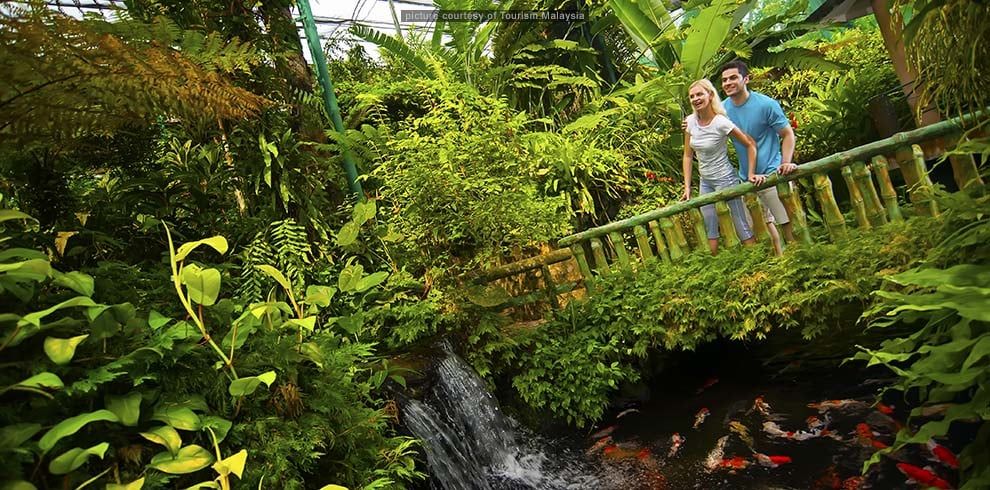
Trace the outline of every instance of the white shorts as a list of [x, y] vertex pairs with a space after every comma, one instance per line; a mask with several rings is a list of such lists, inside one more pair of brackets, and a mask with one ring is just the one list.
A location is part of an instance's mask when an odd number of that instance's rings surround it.
[[[783, 204], [780, 199], [776, 186], [774, 186], [757, 192], [764, 210], [766, 223], [776, 223], [782, 225], [789, 223], [790, 219]], [[787, 185], [792, 185], [789, 181]]]

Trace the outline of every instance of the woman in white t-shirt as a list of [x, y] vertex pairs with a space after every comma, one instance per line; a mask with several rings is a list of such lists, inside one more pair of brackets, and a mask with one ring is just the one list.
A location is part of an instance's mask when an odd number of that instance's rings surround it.
[[[695, 81], [689, 88], [689, 97], [694, 112], [688, 116], [683, 156], [684, 188], [683, 198], [687, 200], [691, 198], [692, 159], [697, 154], [700, 179], [700, 195], [728, 188], [740, 183], [737, 171], [730, 162], [727, 153], [729, 135], [747, 147], [750, 166], [748, 173], [750, 182], [759, 185], [765, 177], [755, 175], [756, 147], [754, 140], [735, 126], [728, 118], [714, 87], [708, 79]], [[728, 201], [737, 234], [744, 244], [750, 245], [755, 242], [741, 197]], [[715, 255], [718, 251], [719, 226], [714, 205], [707, 205], [702, 207], [710, 249]]]

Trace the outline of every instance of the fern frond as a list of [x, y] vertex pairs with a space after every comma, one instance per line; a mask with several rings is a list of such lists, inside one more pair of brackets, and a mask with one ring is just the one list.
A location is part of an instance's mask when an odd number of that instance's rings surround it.
[[378, 32], [366, 26], [358, 25], [351, 26], [351, 32], [356, 36], [364, 40], [375, 44], [381, 48], [385, 49], [394, 54], [417, 70], [423, 76], [429, 78], [435, 78], [433, 71], [429, 69], [427, 60], [403, 41], [395, 37]]

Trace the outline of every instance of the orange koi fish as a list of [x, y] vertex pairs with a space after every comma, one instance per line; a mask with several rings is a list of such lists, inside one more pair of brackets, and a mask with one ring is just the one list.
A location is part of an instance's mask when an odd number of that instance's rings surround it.
[[959, 465], [958, 460], [954, 454], [947, 448], [937, 443], [932, 439], [931, 439], [925, 444], [936, 460], [954, 469], [958, 469]]
[[585, 451], [586, 456], [590, 456], [599, 450], [608, 446], [612, 444], [613, 440], [611, 436], [605, 436], [599, 440], [590, 447]]
[[756, 452], [758, 453], [754, 453], [754, 457], [759, 465], [771, 468], [775, 468], [783, 464], [789, 463], [793, 460], [788, 456], [772, 456]]
[[592, 434], [591, 434], [590, 438], [595, 439], [600, 439], [610, 435], [616, 430], [616, 426], [612, 425], [604, 428]]
[[865, 478], [861, 476], [850, 476], [843, 481], [841, 488], [843, 490], [859, 490], [865, 482]]
[[716, 377], [712, 377], [706, 380], [704, 384], [696, 390], [696, 394], [701, 394], [705, 389], [709, 388], [717, 383], [720, 380]]
[[840, 400], [827, 400], [820, 402], [815, 402], [807, 404], [807, 407], [815, 409], [821, 414], [833, 409], [838, 410], [855, 410], [868, 408], [868, 404], [861, 401], [849, 399], [842, 399]]
[[668, 458], [673, 457], [679, 450], [683, 444], [687, 439], [678, 433], [674, 433], [671, 438], [672, 443], [670, 448], [668, 452]]
[[928, 487], [932, 487], [949, 490], [953, 487], [946, 481], [928, 469], [922, 468], [906, 463], [897, 463], [896, 466], [908, 479], [908, 483], [919, 483]]
[[611, 460], [615, 461], [628, 460], [638, 458], [640, 451], [636, 449], [631, 449], [614, 444], [606, 447], [603, 451], [602, 458], [605, 460]]
[[894, 411], [892, 406], [890, 406], [886, 405], [881, 402], [877, 402], [875, 406], [876, 410], [886, 415], [891, 415]]
[[695, 416], [694, 420], [693, 429], [697, 429], [705, 420], [710, 414], [709, 410], [705, 406], [699, 410], [699, 411]]
[[824, 426], [826, 424], [816, 416], [809, 416], [806, 420], [807, 425], [809, 430], [813, 430], [818, 429]]
[[721, 468], [726, 468], [734, 470], [739, 469], [744, 469], [750, 465], [750, 462], [746, 458], [740, 457], [734, 457], [727, 460], [723, 460], [719, 463]]

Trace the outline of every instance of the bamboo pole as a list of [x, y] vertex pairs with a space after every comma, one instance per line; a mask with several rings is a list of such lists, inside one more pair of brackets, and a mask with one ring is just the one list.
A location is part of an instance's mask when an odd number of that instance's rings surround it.
[[914, 184], [909, 188], [913, 201], [922, 213], [931, 216], [936, 217], [940, 214], [934, 196], [934, 187], [928, 174], [923, 151], [919, 145], [916, 144], [911, 146], [911, 153], [912, 157], [906, 166], [912, 167], [911, 173], [915, 176], [916, 180]]
[[897, 195], [889, 174], [888, 165], [886, 157], [882, 155], [873, 156], [872, 167], [876, 173], [881, 195], [883, 199], [887, 214], [891, 221], [903, 221], [903, 216], [900, 210]]
[[557, 295], [557, 286], [553, 280], [552, 274], [548, 265], [544, 265], [541, 270], [546, 294], [551, 305], [555, 309], [560, 309], [560, 304]]
[[580, 242], [570, 245], [570, 249], [578, 264], [579, 269], [583, 277], [587, 279], [592, 277], [592, 273], [587, 260], [583, 246]]
[[622, 268], [628, 268], [630, 265], [630, 258], [625, 246], [625, 242], [624, 237], [621, 232], [613, 232], [608, 235], [611, 241], [616, 254], [617, 261]]
[[850, 203], [853, 209], [856, 220], [859, 227], [865, 229], [870, 229], [871, 225], [867, 213], [863, 197], [853, 177], [853, 172], [851, 167], [847, 166], [842, 168], [841, 173], [849, 191]]
[[708, 250], [707, 237], [707, 233], [703, 216], [699, 209], [700, 208], [694, 208], [688, 211], [698, 243], [696, 248], [699, 250]]
[[650, 221], [648, 224], [656, 246], [658, 256], [665, 262], [670, 262], [671, 258], [668, 251], [666, 241], [661, 230], [660, 224], [656, 221]]
[[871, 225], [878, 226], [885, 224], [887, 221], [883, 206], [872, 179], [872, 175], [868, 167], [862, 162], [857, 162], [852, 165], [852, 170], [856, 183], [863, 198], [866, 209], [867, 216]]
[[720, 201], [715, 204], [719, 223], [721, 236], [723, 245], [727, 248], [734, 248], [740, 246], [741, 243], [733, 222], [730, 209], [726, 201]]
[[795, 235], [800, 241], [806, 244], [811, 244], [812, 240], [805, 211], [798, 194], [795, 188], [788, 182], [782, 182], [777, 184], [777, 190], [782, 203], [790, 218], [791, 225]]
[[670, 259], [676, 263], [684, 254], [674, 234], [674, 229], [675, 225], [671, 218], [667, 217], [660, 220], [660, 226], [662, 229], [668, 246]]
[[752, 229], [755, 239], [760, 242], [768, 241], [770, 237], [765, 216], [765, 212], [758, 196], [756, 193], [745, 194], [743, 199], [750, 216], [752, 224]]
[[[974, 159], [972, 155], [954, 154], [950, 154], [949, 158], [953, 171], [953, 175], [958, 188], [964, 190], [972, 186], [982, 186], [984, 184]], [[947, 141], [948, 147], [954, 150], [962, 139], [958, 134], [950, 136]]]
[[831, 181], [827, 175], [823, 174], [815, 174], [814, 179], [816, 192], [823, 209], [823, 218], [833, 241], [837, 241], [846, 237], [845, 220], [835, 200]]
[[649, 239], [645, 228], [641, 225], [634, 226], [634, 233], [640, 258], [644, 264], [653, 257], [653, 253], [649, 243]]
[[592, 253], [595, 263], [595, 270], [602, 274], [606, 274], [610, 271], [608, 262], [607, 262], [603, 247], [600, 239], [594, 237], [590, 242]]

